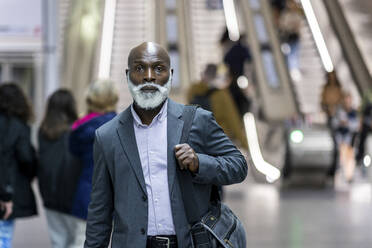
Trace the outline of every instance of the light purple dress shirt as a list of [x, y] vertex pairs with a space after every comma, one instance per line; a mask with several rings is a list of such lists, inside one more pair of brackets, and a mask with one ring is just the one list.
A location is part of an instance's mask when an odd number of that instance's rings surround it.
[[145, 181], [148, 199], [148, 230], [147, 234], [150, 236], [161, 235], [175, 235], [175, 230], [172, 215], [168, 184], [167, 161], [167, 108], [168, 100], [167, 100], [158, 114], [153, 120], [150, 125], [143, 124], [132, 105], [131, 110], [134, 120], [134, 130], [143, 173]]

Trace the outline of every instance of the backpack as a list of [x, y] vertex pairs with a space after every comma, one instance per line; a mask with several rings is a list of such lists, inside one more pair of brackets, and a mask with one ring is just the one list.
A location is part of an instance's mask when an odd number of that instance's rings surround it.
[[190, 104], [199, 106], [204, 109], [212, 112], [212, 108], [210, 103], [210, 99], [209, 99], [212, 94], [218, 89], [214, 88], [210, 88], [205, 94], [201, 95], [195, 95], [190, 102]]

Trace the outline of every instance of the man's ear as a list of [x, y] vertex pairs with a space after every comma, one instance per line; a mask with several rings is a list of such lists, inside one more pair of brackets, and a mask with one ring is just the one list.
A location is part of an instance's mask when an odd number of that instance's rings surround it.
[[125, 71], [126, 77], [126, 81], [128, 81], [129, 75], [129, 69], [126, 69]]

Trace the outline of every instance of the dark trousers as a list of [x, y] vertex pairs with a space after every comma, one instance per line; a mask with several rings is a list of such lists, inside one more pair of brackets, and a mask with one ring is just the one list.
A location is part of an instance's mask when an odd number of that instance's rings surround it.
[[363, 124], [361, 132], [359, 139], [358, 151], [356, 157], [356, 161], [357, 159], [358, 164], [360, 164], [359, 162], [362, 160], [365, 152], [365, 142], [369, 133], [372, 131], [370, 126], [368, 125]]
[[332, 117], [328, 116], [327, 125], [329, 129], [330, 134], [332, 138], [332, 140], [334, 147], [332, 155], [332, 162], [327, 173], [328, 176], [333, 178], [337, 169], [339, 157], [339, 153], [338, 146], [336, 140], [336, 133], [332, 125]]

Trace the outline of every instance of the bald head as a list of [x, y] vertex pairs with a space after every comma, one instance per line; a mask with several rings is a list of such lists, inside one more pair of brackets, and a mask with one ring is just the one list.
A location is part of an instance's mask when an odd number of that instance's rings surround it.
[[164, 86], [171, 78], [173, 71], [170, 66], [170, 59], [168, 54], [166, 50], [158, 44], [153, 42], [145, 42], [137, 46], [132, 49], [128, 57], [128, 68], [126, 72], [128, 78], [134, 85], [138, 85], [148, 83], [154, 83], [160, 86]]
[[126, 71], [129, 89], [133, 97], [136, 108], [148, 110], [149, 109], [154, 109], [161, 105], [167, 99], [171, 86], [171, 76], [173, 71], [170, 67], [170, 59], [168, 54], [165, 49], [158, 44], [151, 42], [144, 42], [130, 51], [128, 58], [128, 68]]
[[130, 68], [134, 61], [139, 60], [156, 60], [165, 62], [170, 68], [170, 60], [169, 56], [167, 52], [163, 47], [156, 43], [152, 42], [143, 42], [143, 43], [131, 49], [131, 50], [128, 57], [128, 67]]

